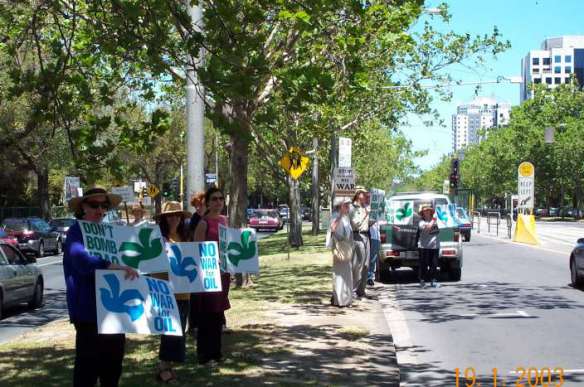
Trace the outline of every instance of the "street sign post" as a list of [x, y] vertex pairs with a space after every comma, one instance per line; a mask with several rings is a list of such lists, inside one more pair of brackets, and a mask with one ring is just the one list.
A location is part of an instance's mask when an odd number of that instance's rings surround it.
[[352, 156], [352, 140], [349, 138], [340, 137], [339, 140], [339, 156], [338, 154], [339, 159], [338, 164], [340, 168], [351, 168]]
[[518, 195], [519, 199], [518, 206], [521, 209], [529, 210], [533, 210], [534, 206], [534, 167], [532, 163], [528, 162], [522, 162], [518, 168]]
[[205, 173], [206, 183], [208, 184], [212, 184], [217, 182], [217, 174], [213, 173], [207, 173], [206, 175]]

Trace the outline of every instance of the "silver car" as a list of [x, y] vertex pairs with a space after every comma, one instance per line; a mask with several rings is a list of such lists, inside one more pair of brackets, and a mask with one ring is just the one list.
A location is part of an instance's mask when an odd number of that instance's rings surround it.
[[570, 257], [569, 264], [571, 275], [571, 282], [574, 287], [580, 287], [584, 286], [584, 238], [577, 239], [576, 245], [572, 251]]
[[0, 242], [0, 319], [2, 318], [5, 307], [21, 303], [27, 302], [30, 308], [37, 308], [41, 306], [43, 302], [44, 282], [42, 274], [39, 268], [35, 264], [37, 258], [31, 257], [26, 257], [16, 248], [4, 242]]

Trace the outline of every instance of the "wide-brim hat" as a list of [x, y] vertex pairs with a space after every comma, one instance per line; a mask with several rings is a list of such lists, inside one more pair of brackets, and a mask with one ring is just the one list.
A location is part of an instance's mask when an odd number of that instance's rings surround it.
[[86, 191], [83, 196], [73, 198], [69, 200], [68, 205], [71, 211], [75, 213], [81, 209], [81, 204], [86, 201], [92, 198], [102, 197], [106, 197], [110, 204], [110, 208], [114, 208], [118, 206], [122, 201], [122, 197], [120, 195], [109, 193], [103, 188], [98, 187], [94, 187]]
[[348, 197], [335, 197], [333, 201], [333, 207], [339, 207], [344, 204], [348, 204], [352, 203], [351, 199]]
[[366, 187], [360, 186], [356, 186], [355, 191], [353, 198], [353, 200], [355, 200], [359, 193], [366, 193], [367, 195], [368, 191], [364, 188]]
[[427, 210], [430, 210], [433, 216], [435, 211], [432, 205], [428, 204], [422, 204], [420, 207], [419, 211], [419, 215], [422, 216], [423, 212]]
[[154, 219], [159, 219], [163, 216], [167, 215], [176, 214], [181, 216], [184, 218], [188, 218], [192, 215], [190, 212], [183, 210], [181, 203], [176, 201], [168, 201], [163, 204], [162, 208], [161, 213], [156, 215]]

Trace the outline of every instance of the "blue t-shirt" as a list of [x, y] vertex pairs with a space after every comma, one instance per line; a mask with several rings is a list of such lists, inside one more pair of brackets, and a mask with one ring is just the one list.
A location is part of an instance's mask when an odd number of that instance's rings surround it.
[[80, 226], [77, 222], [68, 229], [66, 241], [64, 247], [63, 264], [67, 295], [67, 301], [70, 320], [73, 323], [84, 322], [93, 323], [97, 323], [95, 281], [95, 270], [100, 269], [108, 269], [110, 262], [99, 257], [91, 256], [85, 248]]

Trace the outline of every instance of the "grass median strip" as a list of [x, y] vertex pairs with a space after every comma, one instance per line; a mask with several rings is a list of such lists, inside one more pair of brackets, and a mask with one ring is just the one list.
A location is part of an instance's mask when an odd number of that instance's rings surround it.
[[[284, 315], [300, 305], [307, 310], [327, 303], [330, 296], [330, 253], [324, 247], [324, 234], [314, 236], [304, 233], [305, 247], [291, 250], [291, 258], [287, 259], [286, 233], [281, 231], [259, 242], [261, 273], [254, 278], [254, 286], [243, 289], [231, 289], [230, 294], [232, 309], [227, 312], [227, 321], [232, 333], [223, 335], [225, 361], [214, 369], [196, 365], [195, 338], [189, 337], [187, 347], [187, 360], [185, 364], [176, 367], [180, 385], [212, 384], [223, 385], [253, 385], [269, 383], [281, 385], [316, 384], [317, 379], [305, 374], [303, 367], [286, 364], [286, 359], [292, 350], [285, 341], [298, 337], [311, 340], [310, 334], [319, 335], [323, 332], [304, 332], [280, 331], [281, 327], [274, 323], [274, 316]], [[0, 345], [0, 386], [36, 385], [41, 386], [53, 385], [57, 386], [70, 385], [73, 365], [75, 331], [67, 321], [59, 320], [29, 333], [12, 342]], [[121, 385], [146, 387], [159, 385], [154, 376], [154, 372], [158, 359], [159, 336], [127, 335], [126, 355]], [[362, 336], [363, 332], [350, 329], [341, 333], [354, 339]]]

